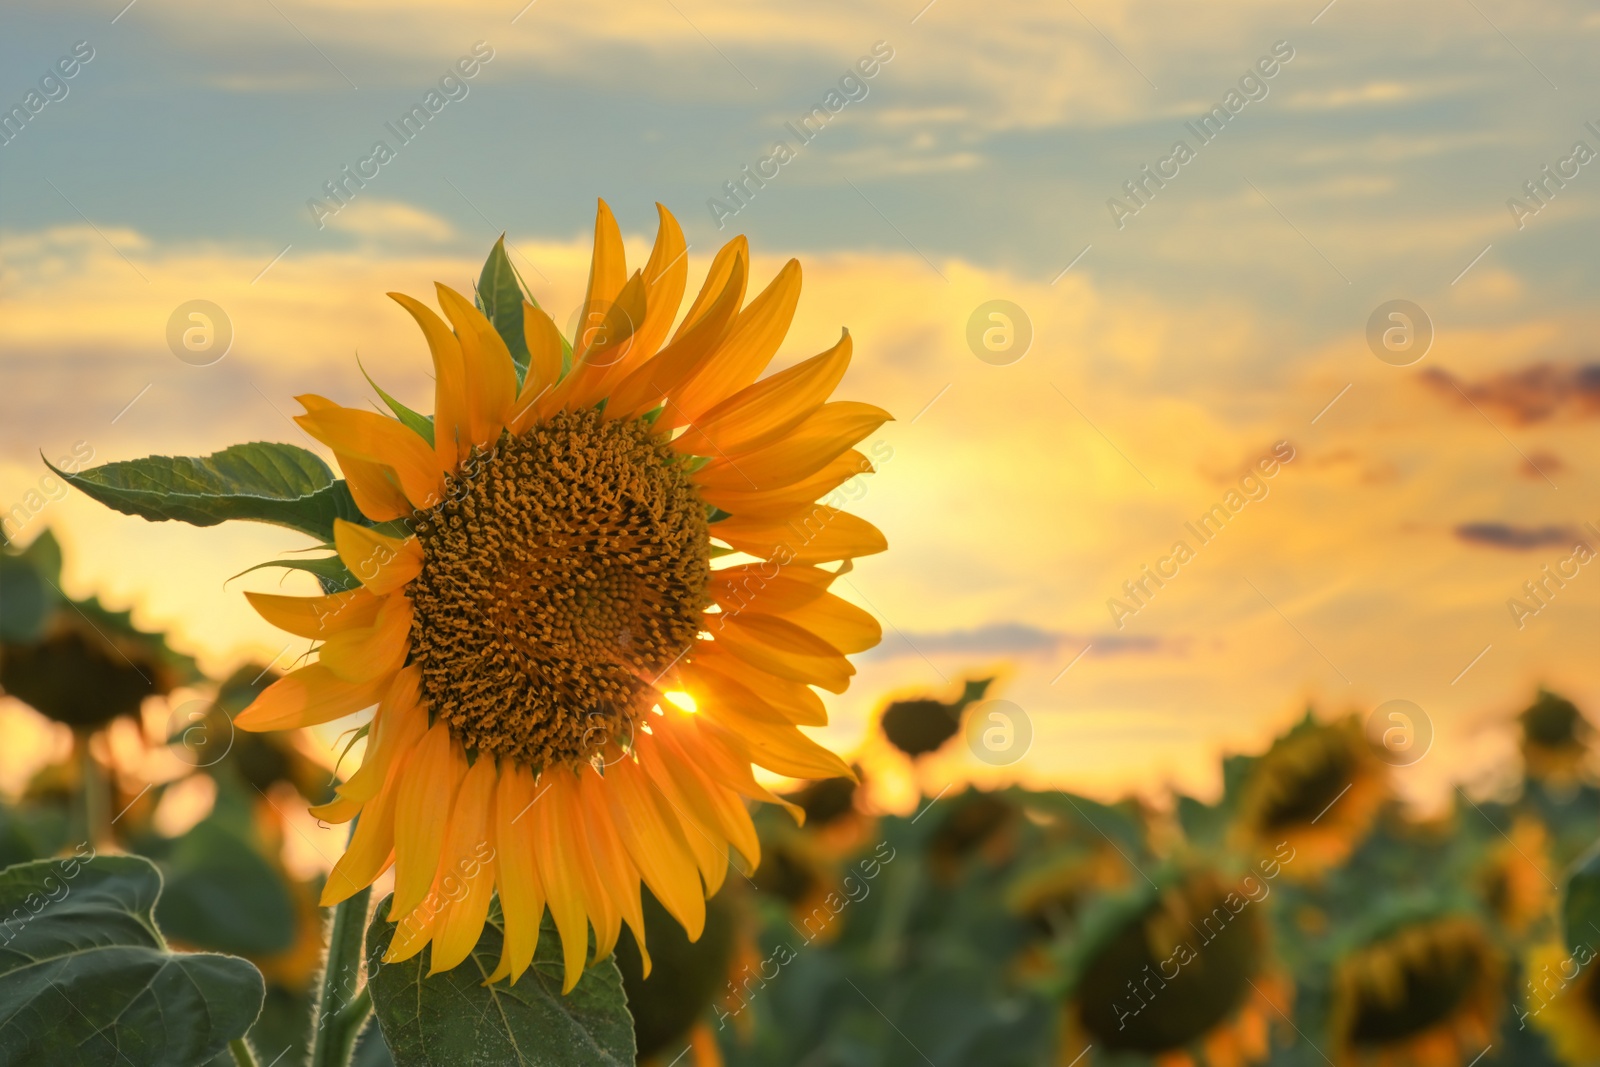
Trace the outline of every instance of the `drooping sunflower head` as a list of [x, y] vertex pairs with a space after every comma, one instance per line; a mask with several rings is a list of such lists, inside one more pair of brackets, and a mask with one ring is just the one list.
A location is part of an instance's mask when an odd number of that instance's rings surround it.
[[562, 936], [569, 989], [583, 968], [590, 925], [597, 959], [607, 956], [626, 922], [642, 945], [641, 880], [693, 939], [734, 852], [751, 868], [760, 858], [745, 799], [779, 801], [754, 780], [752, 766], [799, 778], [850, 776], [850, 768], [798, 729], [827, 721], [816, 687], [842, 693], [854, 671], [846, 657], [878, 642], [878, 622], [832, 590], [853, 558], [884, 550], [878, 530], [835, 507], [841, 484], [873, 467], [854, 446], [889, 418], [870, 404], [827, 401], [851, 360], [849, 333], [821, 354], [762, 378], [787, 331], [799, 296], [800, 266], [792, 260], [747, 304], [748, 246], [738, 237], [716, 254], [699, 295], [679, 318], [688, 269], [682, 231], [664, 208], [650, 261], [629, 276], [617, 223], [602, 202], [580, 334], [569, 341], [519, 287], [499, 245], [478, 288], [481, 307], [440, 284], [440, 315], [413, 298], [391, 294], [420, 326], [433, 360], [434, 414], [425, 418], [380, 391], [395, 418], [305, 395], [300, 425], [334, 451], [360, 516], [334, 522], [333, 589], [315, 599], [248, 594], [269, 621], [319, 643], [317, 662], [286, 675], [236, 720], [258, 731], [313, 725], [377, 704], [361, 766], [318, 813], [335, 822], [362, 816], [323, 896], [326, 904], [347, 898], [394, 865], [392, 961], [431, 947], [434, 970], [455, 966], [475, 943], [494, 893], [506, 919], [505, 953], [496, 976], [516, 978], [528, 965], [546, 906]]
[[1376, 756], [1354, 716], [1322, 724], [1308, 716], [1287, 735], [1278, 739], [1253, 767], [1244, 786], [1235, 827], [1236, 843], [1248, 852], [1272, 853], [1283, 842], [1295, 849], [1295, 862], [1285, 869], [1295, 878], [1312, 877], [1344, 861], [1370, 830], [1389, 793], [1386, 765]]
[[1141, 1056], [1171, 1066], [1204, 1063], [1213, 1067], [1261, 1061], [1269, 1054], [1270, 1024], [1288, 1009], [1292, 988], [1270, 965], [1267, 921], [1260, 904], [1263, 882], [1234, 883], [1210, 869], [1196, 869], [1165, 878], [1159, 889], [1137, 891], [1088, 918], [1074, 970], [1073, 989], [1067, 1008], [1067, 1052], [1089, 1045], [1112, 1057]]
[[0, 646], [0, 688], [52, 719], [84, 732], [98, 729], [119, 716], [137, 716], [146, 697], [167, 695], [180, 686], [197, 682], [201, 676], [194, 659], [170, 649], [163, 634], [146, 631], [133, 624], [130, 612], [107, 610], [96, 597], [74, 601], [59, 592], [61, 556], [54, 538], [46, 531], [22, 554], [5, 553], [7, 594], [29, 596], [34, 591], [24, 579], [31, 570], [40, 596], [37, 617], [27, 633], [9, 634]]
[[1342, 1063], [1421, 1063], [1460, 1067], [1490, 1044], [1499, 1012], [1504, 964], [1484, 924], [1465, 914], [1425, 911], [1388, 920], [1336, 964], [1330, 1025], [1337, 1051], [1335, 1059]]
[[1556, 942], [1536, 947], [1525, 959], [1520, 1017], [1529, 1021], [1546, 1036], [1560, 1060], [1571, 1067], [1582, 1067], [1593, 1063], [1600, 1046], [1600, 970], [1593, 950], [1586, 943], [1573, 952]]
[[1594, 729], [1574, 703], [1548, 690], [1540, 689], [1536, 700], [1518, 716], [1522, 731], [1521, 749], [1528, 778], [1559, 785], [1569, 783], [1579, 777], [1588, 759]]

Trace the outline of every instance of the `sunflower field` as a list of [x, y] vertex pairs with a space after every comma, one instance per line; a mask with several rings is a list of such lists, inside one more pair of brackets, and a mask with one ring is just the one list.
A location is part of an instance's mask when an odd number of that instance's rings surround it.
[[[849, 331], [823, 353], [763, 378], [793, 315], [801, 267], [792, 260], [749, 301], [744, 238], [722, 247], [683, 317], [688, 246], [666, 209], [648, 263], [629, 274], [616, 221], [602, 202], [581, 329], [567, 338], [533, 300], [497, 244], [470, 297], [440, 284], [437, 311], [396, 293], [435, 369], [435, 411], [419, 414], [373, 384], [388, 411], [359, 410], [307, 393], [297, 425], [335, 454], [341, 475], [299, 445], [242, 443], [202, 458], [148, 457], [61, 475], [101, 504], [154, 521], [271, 523], [314, 538], [319, 550], [260, 564], [298, 574], [319, 595], [246, 594], [260, 615], [309, 647], [287, 668], [254, 662], [216, 679], [126, 614], [61, 592], [62, 551], [48, 531], [0, 552], [0, 688], [36, 717], [54, 752], [0, 812], [0, 1064], [289, 1065], [650, 1064], [660, 1067], [993, 1067], [1331, 1065], [1450, 1067], [1600, 1064], [1600, 790], [1592, 776], [1593, 726], [1573, 702], [1540, 689], [1519, 712], [1522, 766], [1516, 789], [1488, 796], [1462, 781], [1445, 812], [1421, 819], [1396, 794], [1394, 757], [1355, 716], [1314, 711], [1257, 751], [1224, 759], [1221, 797], [1103, 802], [1059, 789], [932, 784], [920, 763], [954, 743], [1004, 683], [976, 675], [947, 692], [886, 699], [873, 725], [880, 758], [852, 765], [801, 730], [828, 721], [818, 689], [839, 694], [882, 631], [872, 615], [829, 589], [858, 559], [889, 547], [834, 491], [873, 465], [856, 447], [891, 416], [868, 402], [830, 399], [852, 357]], [[887, 810], [873, 787], [886, 758], [922, 785], [910, 811]], [[347, 827], [339, 852], [307, 865], [311, 827]], [[313, 729], [356, 720], [330, 752]]]

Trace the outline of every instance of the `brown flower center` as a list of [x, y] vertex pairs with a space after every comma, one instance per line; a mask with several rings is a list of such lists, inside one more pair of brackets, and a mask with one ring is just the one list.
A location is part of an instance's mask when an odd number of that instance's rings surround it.
[[694, 643], [708, 599], [709, 549], [706, 511], [673, 451], [640, 420], [606, 421], [598, 411], [560, 413], [520, 437], [504, 436], [490, 452], [476, 451], [448, 481], [444, 502], [415, 524], [425, 552], [421, 575], [407, 588], [415, 609], [411, 643], [429, 708], [468, 747], [536, 766], [589, 759], [610, 740], [628, 741], [635, 717], [653, 703], [652, 684]]

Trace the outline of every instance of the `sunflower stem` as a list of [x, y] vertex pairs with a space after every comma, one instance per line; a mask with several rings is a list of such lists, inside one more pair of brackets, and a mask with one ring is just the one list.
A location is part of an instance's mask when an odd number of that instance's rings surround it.
[[334, 912], [318, 1010], [310, 1067], [347, 1067], [358, 1033], [370, 1010], [370, 995], [366, 988], [356, 993], [371, 887], [364, 889], [337, 905]]
[[228, 1048], [237, 1067], [258, 1067], [257, 1061], [247, 1043], [242, 1037], [229, 1042]]
[[110, 824], [109, 817], [111, 802], [109, 783], [105, 773], [91, 751], [91, 732], [81, 731], [76, 738], [79, 753], [84, 809], [84, 835], [87, 842], [98, 849], [110, 840]]

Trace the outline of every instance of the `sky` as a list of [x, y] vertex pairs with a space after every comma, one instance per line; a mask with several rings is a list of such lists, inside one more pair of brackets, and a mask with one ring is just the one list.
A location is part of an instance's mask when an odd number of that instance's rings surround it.
[[[1260, 2], [775, 3], [372, 0], [13, 2], [0, 20], [0, 311], [0, 505], [20, 543], [51, 527], [67, 546], [66, 590], [129, 608], [219, 674], [246, 659], [294, 658], [241, 595], [277, 579], [234, 574], [305, 542], [275, 527], [152, 525], [52, 489], [40, 460], [206, 454], [247, 439], [308, 443], [287, 416], [302, 391], [363, 405], [372, 397], [356, 359], [388, 390], [422, 407], [430, 391], [422, 338], [384, 292], [467, 286], [498, 234], [539, 301], [563, 325], [579, 305], [597, 196], [607, 199], [642, 264], [663, 202], [684, 224], [694, 285], [719, 245], [747, 233], [761, 284], [792, 255], [804, 265], [801, 306], [775, 368], [826, 349], [848, 326], [857, 356], [839, 392], [895, 413], [873, 442], [888, 455], [853, 508], [886, 531], [891, 551], [862, 561], [837, 588], [881, 619], [885, 632], [821, 736], [843, 752], [873, 747], [872, 715], [891, 695], [955, 695], [963, 678], [989, 675], [1030, 726], [1032, 745], [999, 767], [958, 743], [919, 772], [928, 792], [967, 778], [1029, 781], [1097, 795], [1217, 790], [1220, 753], [1257, 750], [1308, 707], [1363, 715], [1397, 698], [1421, 708], [1433, 737], [1427, 755], [1401, 772], [1403, 790], [1436, 799], [1450, 780], [1504, 781], [1513, 745], [1508, 719], [1544, 683], [1600, 713], [1600, 564], [1577, 559], [1578, 541], [1600, 549], [1600, 367], [1594, 303], [1600, 194], [1600, 14], [1577, 1]], [[195, 299], [221, 308], [233, 340], [217, 362], [175, 357], [168, 320]], [[1230, 518], [1205, 540], [1189, 529], [1219, 505]]]

